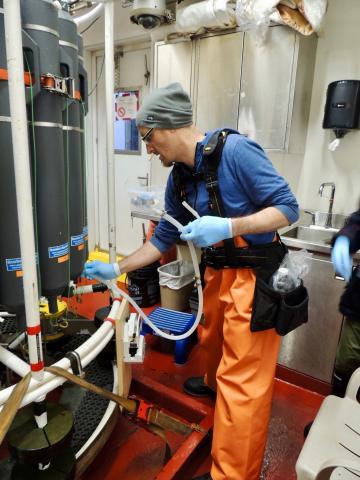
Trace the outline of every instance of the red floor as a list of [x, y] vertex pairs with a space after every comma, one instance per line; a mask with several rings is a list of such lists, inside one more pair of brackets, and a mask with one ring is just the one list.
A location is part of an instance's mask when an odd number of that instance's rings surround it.
[[[303, 442], [303, 428], [316, 414], [323, 397], [318, 394], [283, 381], [276, 378], [270, 426], [261, 480], [291, 480], [296, 479], [294, 467]], [[109, 440], [82, 477], [82, 480], [154, 480], [161, 469], [166, 445], [160, 438], [123, 418], [121, 416]], [[133, 376], [135, 380], [143, 377], [159, 385], [159, 389], [169, 387], [172, 392], [176, 392], [176, 400], [185, 404], [193, 401], [182, 392], [182, 382], [189, 376], [204, 374], [201, 348], [197, 344], [192, 350], [185, 366], [174, 365], [172, 354], [168, 343], [156, 337], [148, 336], [146, 357], [143, 365], [133, 366]], [[209, 452], [210, 440], [190, 463], [177, 479], [188, 480], [209, 470], [211, 463]], [[83, 303], [75, 305], [78, 313], [90, 317], [96, 308], [106, 304], [107, 294], [83, 296]], [[179, 447], [179, 439], [170, 435], [170, 444], [174, 452]], [[207, 407], [213, 407], [213, 401], [209, 399], [195, 401]]]

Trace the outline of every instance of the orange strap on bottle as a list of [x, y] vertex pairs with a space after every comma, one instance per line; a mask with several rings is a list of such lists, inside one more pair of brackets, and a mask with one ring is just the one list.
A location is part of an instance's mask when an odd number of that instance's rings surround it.
[[[28, 72], [24, 72], [24, 82], [26, 86], [29, 86], [35, 84], [33, 76]], [[0, 68], [0, 80], [3, 80], [8, 81], [8, 70]]]

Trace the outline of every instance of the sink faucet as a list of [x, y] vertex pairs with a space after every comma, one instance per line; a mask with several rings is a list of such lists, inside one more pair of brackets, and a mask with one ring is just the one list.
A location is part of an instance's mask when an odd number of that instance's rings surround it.
[[306, 210], [304, 210], [304, 213], [306, 213], [310, 215], [311, 217], [311, 225], [315, 225], [316, 224], [316, 220], [315, 213], [314, 211]]
[[332, 224], [332, 211], [335, 193], [335, 184], [332, 182], [325, 182], [320, 185], [319, 190], [319, 195], [323, 197], [323, 189], [326, 187], [331, 187], [331, 194], [329, 200], [329, 207], [326, 220], [325, 227], [327, 228], [331, 228]]

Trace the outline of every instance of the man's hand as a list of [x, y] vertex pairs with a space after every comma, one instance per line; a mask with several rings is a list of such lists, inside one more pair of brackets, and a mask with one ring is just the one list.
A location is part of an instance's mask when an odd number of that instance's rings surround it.
[[117, 278], [121, 274], [120, 269], [118, 263], [111, 264], [95, 260], [97, 261], [87, 262], [84, 266], [83, 276], [93, 280], [95, 276], [98, 280], [109, 280]]
[[331, 253], [331, 257], [332, 261], [335, 271], [345, 278], [346, 282], [350, 280], [352, 269], [352, 259], [350, 253], [350, 240], [346, 236], [342, 235], [337, 238], [334, 245]]
[[232, 219], [212, 216], [205, 216], [191, 222], [185, 226], [180, 237], [183, 240], [188, 241], [192, 241], [199, 247], [206, 247], [217, 243], [225, 239], [232, 237], [232, 225], [231, 220]]

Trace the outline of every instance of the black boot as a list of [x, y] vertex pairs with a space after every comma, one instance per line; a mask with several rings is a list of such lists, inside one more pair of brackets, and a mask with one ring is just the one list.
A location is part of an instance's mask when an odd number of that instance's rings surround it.
[[215, 396], [216, 394], [211, 388], [206, 385], [204, 381], [204, 376], [200, 377], [191, 377], [186, 380], [183, 385], [183, 388], [186, 393], [193, 396], [200, 397]]

